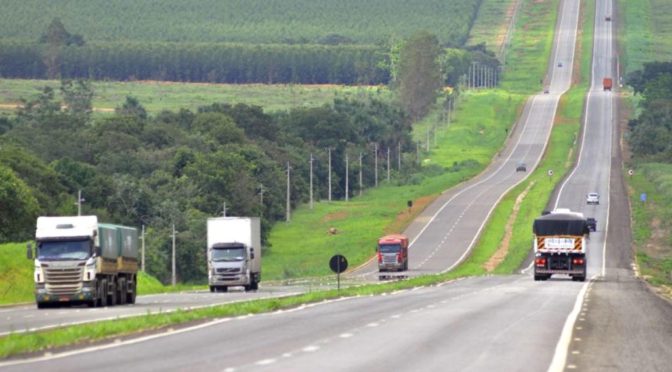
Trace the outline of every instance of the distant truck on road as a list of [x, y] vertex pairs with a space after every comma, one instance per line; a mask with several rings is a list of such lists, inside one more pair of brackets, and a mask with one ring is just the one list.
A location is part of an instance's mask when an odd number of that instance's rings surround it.
[[587, 220], [581, 213], [573, 212], [568, 209], [557, 209], [534, 220], [533, 226], [534, 240], [533, 245], [535, 254], [534, 265], [534, 281], [549, 279], [554, 274], [565, 274], [571, 276], [574, 281], [585, 281], [587, 264], [586, 256], [587, 240], [590, 230]]
[[[38, 308], [44, 308], [51, 304], [64, 303], [84, 303], [90, 306], [110, 306], [118, 304], [135, 303], [137, 290], [138, 252], [138, 236], [137, 229], [118, 225], [98, 223], [97, 216], [70, 216], [68, 217], [39, 217], [37, 221], [34, 267], [35, 295]], [[33, 249], [29, 243], [28, 250], [28, 258], [33, 259]]]
[[604, 77], [603, 80], [603, 90], [606, 91], [610, 91], [612, 90], [613, 82], [612, 78], [608, 77]]
[[260, 219], [256, 217], [217, 217], [207, 219], [207, 261], [209, 288], [211, 292], [221, 291], [226, 292], [230, 286], [243, 286], [246, 291], [258, 289], [258, 285], [261, 279], [261, 236]]
[[379, 272], [390, 271], [404, 271], [408, 270], [408, 254], [409, 240], [407, 236], [400, 234], [393, 234], [381, 237], [378, 241], [377, 248], [376, 246], [377, 253]]

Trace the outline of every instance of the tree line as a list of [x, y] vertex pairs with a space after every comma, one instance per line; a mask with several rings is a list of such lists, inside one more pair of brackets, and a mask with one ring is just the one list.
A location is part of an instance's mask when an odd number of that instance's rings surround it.
[[645, 63], [642, 70], [635, 71], [628, 75], [627, 83], [632, 86], [635, 94], [640, 94], [642, 98], [639, 102], [639, 115], [629, 121], [629, 132], [627, 136], [632, 153], [636, 159], [668, 163], [672, 162], [672, 62], [654, 62]]

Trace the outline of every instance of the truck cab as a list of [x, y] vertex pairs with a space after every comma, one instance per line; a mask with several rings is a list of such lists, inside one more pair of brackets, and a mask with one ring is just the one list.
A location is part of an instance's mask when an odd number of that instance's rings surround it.
[[405, 235], [399, 234], [395, 234], [385, 236], [379, 239], [376, 249], [377, 253], [379, 272], [390, 271], [404, 271], [408, 270], [408, 253], [409, 239]]

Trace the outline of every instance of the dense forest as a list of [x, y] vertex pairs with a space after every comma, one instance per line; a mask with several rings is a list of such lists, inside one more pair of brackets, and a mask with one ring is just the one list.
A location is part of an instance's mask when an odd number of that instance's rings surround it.
[[654, 62], [652, 63], [645, 63], [643, 69], [631, 73], [627, 79], [627, 83], [632, 86], [635, 94], [641, 94], [642, 98], [639, 103], [639, 116], [629, 121], [629, 129], [628, 140], [634, 157], [639, 160], [672, 163], [672, 62]]
[[[86, 81], [63, 81], [60, 89], [63, 102], [56, 100], [52, 88], [45, 88], [36, 99], [27, 101], [15, 117], [1, 117], [0, 125], [0, 241], [17, 241], [31, 238], [37, 215], [71, 215], [76, 212], [76, 194], [81, 189], [84, 200], [83, 213], [98, 215], [101, 219], [135, 226], [146, 225], [148, 229], [148, 271], [164, 280], [169, 277], [170, 228], [175, 223], [180, 246], [179, 273], [182, 281], [199, 281], [206, 277], [203, 265], [205, 221], [208, 216], [221, 215], [224, 202], [230, 215], [262, 215], [264, 235], [274, 222], [285, 218], [286, 186], [286, 166], [291, 166], [291, 206], [307, 202], [309, 195], [309, 174], [311, 154], [313, 158], [315, 193], [316, 200], [328, 198], [328, 153], [332, 158], [332, 190], [334, 199], [343, 199], [345, 192], [345, 154], [353, 159], [364, 153], [362, 170], [365, 188], [374, 185], [374, 157], [378, 157], [379, 173], [385, 172], [387, 149], [391, 151], [393, 159], [401, 158], [401, 170], [395, 160], [392, 167], [393, 182], [403, 183], [418, 179], [415, 147], [411, 141], [411, 126], [408, 116], [396, 106], [371, 98], [360, 101], [337, 99], [331, 104], [315, 108], [299, 108], [281, 113], [265, 113], [259, 106], [212, 104], [195, 110], [164, 111], [154, 117], [148, 116], [140, 102], [130, 96], [111, 116], [93, 117], [91, 105], [92, 90]], [[349, 195], [358, 191], [359, 163], [351, 162], [349, 168]]]

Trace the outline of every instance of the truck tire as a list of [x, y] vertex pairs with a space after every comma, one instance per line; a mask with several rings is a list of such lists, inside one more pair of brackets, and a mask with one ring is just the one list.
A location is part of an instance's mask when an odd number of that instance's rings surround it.
[[[111, 283], [108, 283], [108, 294], [107, 298], [108, 306], [112, 306], [116, 305], [117, 301], [117, 293], [116, 282], [112, 281]], [[109, 285], [113, 286], [111, 290], [109, 290]]]
[[126, 304], [127, 294], [127, 283], [125, 278], [119, 278], [117, 284], [117, 304], [121, 305], [125, 305]]
[[253, 280], [250, 286], [251, 291], [252, 290], [256, 290], [254, 291], [258, 290], [258, 283], [259, 283], [256, 279], [254, 280]]
[[128, 293], [127, 298], [127, 303], [131, 304], [135, 304], [136, 300], [137, 292], [137, 282], [134, 280], [130, 290]]
[[48, 304], [43, 302], [38, 302], [36, 303], [37, 309], [44, 309], [48, 307]]
[[216, 292], [216, 287], [214, 286], [209, 286], [210, 292], [212, 293]]
[[221, 286], [217, 289], [219, 289], [219, 292], [228, 292], [228, 287], [226, 286]]
[[104, 307], [108, 306], [107, 287], [107, 281], [105, 280], [100, 280], [99, 282], [98, 297], [99, 307]]

